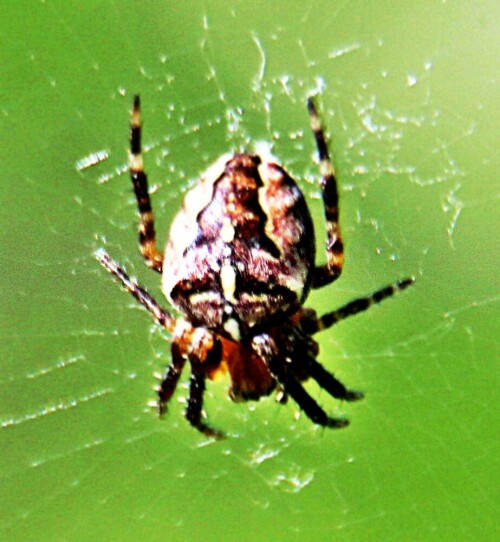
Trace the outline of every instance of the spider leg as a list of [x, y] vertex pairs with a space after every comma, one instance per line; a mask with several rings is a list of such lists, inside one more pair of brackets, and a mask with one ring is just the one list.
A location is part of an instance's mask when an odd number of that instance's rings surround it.
[[164, 415], [167, 409], [167, 405], [174, 393], [183, 369], [187, 358], [183, 355], [182, 350], [175, 338], [171, 345], [171, 352], [172, 360], [167, 369], [158, 389], [158, 394], [159, 398], [158, 403], [160, 417]]
[[335, 398], [348, 401], [355, 401], [363, 398], [364, 397], [363, 393], [359, 391], [349, 390], [332, 374], [325, 369], [318, 361], [311, 356], [309, 356], [306, 361], [306, 365], [310, 376], [318, 383], [320, 387], [326, 390], [329, 394]]
[[326, 249], [327, 263], [321, 266], [315, 266], [312, 287], [319, 288], [332, 282], [338, 278], [342, 271], [343, 261], [343, 244], [339, 224], [339, 198], [337, 184], [333, 166], [331, 161], [325, 136], [313, 98], [309, 97], [307, 103], [308, 111], [318, 151], [320, 170], [322, 177], [321, 185], [327, 234]]
[[106, 269], [118, 279], [126, 290], [133, 295], [136, 300], [150, 312], [157, 323], [168, 331], [173, 332], [175, 328], [176, 322], [174, 318], [164, 310], [148, 292], [138, 285], [136, 281], [130, 278], [126, 272], [120, 267], [118, 263], [111, 258], [101, 247], [95, 253], [98, 260]]
[[310, 395], [306, 391], [300, 383], [292, 376], [283, 372], [281, 375], [276, 375], [285, 388], [287, 392], [310, 419], [316, 424], [332, 428], [339, 428], [347, 426], [349, 422], [348, 420], [341, 418], [335, 418], [329, 417], [326, 413]]
[[305, 414], [316, 424], [332, 428], [339, 428], [344, 427], [349, 424], [348, 420], [340, 418], [331, 418], [326, 413], [308, 393], [293, 375], [287, 366], [287, 362], [279, 355], [277, 346], [272, 338], [266, 334], [262, 334], [253, 338], [252, 342], [252, 346], [257, 353], [266, 363], [270, 371], [282, 387], [285, 393], [291, 396]]
[[188, 403], [185, 415], [190, 424], [205, 435], [213, 438], [220, 439], [225, 437], [225, 434], [211, 427], [202, 421], [202, 417], [203, 397], [205, 389], [205, 374], [201, 371], [192, 363], [192, 373], [190, 379], [189, 394]]
[[348, 303], [339, 309], [323, 315], [318, 320], [318, 327], [317, 331], [322, 331], [347, 318], [347, 317], [355, 315], [361, 312], [365, 311], [373, 305], [378, 303], [392, 296], [399, 291], [403, 290], [415, 283], [413, 277], [402, 280], [387, 286], [377, 291], [366, 297], [356, 299]]
[[156, 237], [154, 223], [154, 218], [148, 188], [147, 176], [144, 171], [141, 143], [141, 123], [140, 100], [138, 94], [134, 98], [131, 120], [130, 161], [130, 171], [133, 187], [137, 201], [140, 220], [139, 227], [139, 239], [141, 251], [149, 267], [161, 273], [163, 262], [163, 255], [156, 249]]
[[206, 329], [202, 328], [196, 328], [190, 336], [189, 343], [185, 349], [191, 366], [191, 372], [188, 403], [185, 414], [187, 419], [193, 427], [208, 436], [219, 439], [226, 437], [223, 433], [211, 427], [202, 421], [203, 413], [202, 409], [203, 405], [203, 397], [205, 390], [205, 381], [207, 373], [222, 362], [222, 345], [216, 336]]

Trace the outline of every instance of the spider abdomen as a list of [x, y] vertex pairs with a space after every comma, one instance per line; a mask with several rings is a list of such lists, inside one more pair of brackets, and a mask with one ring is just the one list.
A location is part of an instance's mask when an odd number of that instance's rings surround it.
[[194, 323], [205, 326], [238, 340], [249, 334], [256, 325], [280, 320], [301, 306], [309, 290], [315, 258], [315, 242], [312, 222], [304, 197], [295, 182], [283, 168], [256, 155], [238, 154], [233, 156], [225, 155], [202, 176], [201, 180], [186, 196], [184, 204], [173, 223], [163, 265], [163, 290], [173, 303]]

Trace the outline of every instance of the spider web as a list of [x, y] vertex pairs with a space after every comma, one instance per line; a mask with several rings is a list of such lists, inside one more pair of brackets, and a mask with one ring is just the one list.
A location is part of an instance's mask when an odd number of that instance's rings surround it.
[[[401, 540], [494, 540], [498, 449], [494, 440], [497, 342], [496, 333], [498, 290], [496, 253], [498, 136], [494, 114], [500, 105], [496, 88], [498, 45], [495, 3], [453, 6], [446, 2], [400, 3], [389, 12], [382, 2], [309, 1], [288, 3], [202, 2], [152, 2], [139, 10], [134, 2], [80, 2], [26, 1], [22, 18], [19, 3], [5, 2], [2, 107], [5, 136], [2, 241], [2, 355], [0, 429], [2, 459], [0, 500], [2, 540], [303, 540]], [[315, 149], [305, 109], [306, 96], [317, 93], [341, 187], [341, 223], [346, 246], [344, 275], [332, 286], [312, 294], [307, 303], [322, 313], [400, 278], [415, 274], [418, 284], [398, 297], [321, 335], [321, 362], [348, 385], [366, 391], [366, 399], [358, 404], [338, 404], [311, 383], [307, 389], [330, 413], [351, 418], [349, 430], [325, 431], [311, 425], [291, 402], [282, 408], [270, 398], [254, 404], [231, 404], [226, 397], [227, 382], [210, 383], [205, 406], [212, 424], [229, 432], [229, 440], [215, 444], [194, 433], [182, 416], [187, 380], [180, 386], [166, 419], [160, 422], [146, 402], [154, 398], [152, 373], [161, 372], [168, 361], [166, 337], [99, 267], [91, 253], [102, 245], [160, 300], [159, 277], [146, 269], [137, 251], [135, 205], [128, 183], [126, 157], [128, 112], [134, 92], [142, 92], [145, 154], [160, 238], [166, 236], [173, 214], [199, 173], [225, 151], [269, 147], [303, 187], [315, 219], [319, 247], [324, 241]]]

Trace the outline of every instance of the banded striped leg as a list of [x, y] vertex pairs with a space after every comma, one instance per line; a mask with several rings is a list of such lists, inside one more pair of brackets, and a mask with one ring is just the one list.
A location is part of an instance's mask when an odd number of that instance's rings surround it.
[[131, 279], [127, 273], [106, 253], [103, 248], [96, 250], [96, 256], [99, 261], [109, 272], [115, 276], [126, 290], [133, 295], [136, 300], [150, 312], [157, 323], [171, 333], [174, 331], [176, 323], [175, 319], [163, 309], [149, 293], [137, 284], [135, 280]]
[[327, 233], [326, 250], [327, 263], [322, 266], [316, 266], [312, 284], [313, 288], [319, 288], [332, 282], [338, 278], [342, 271], [343, 261], [343, 244], [339, 226], [338, 189], [333, 167], [330, 157], [325, 136], [313, 98], [311, 96], [307, 102], [308, 111], [310, 116], [311, 125], [315, 138], [318, 151], [322, 180], [321, 184]]
[[305, 320], [300, 323], [306, 335], [312, 335], [317, 332], [327, 329], [339, 322], [349, 317], [365, 311], [373, 305], [379, 303], [388, 298], [414, 284], [415, 279], [411, 277], [385, 287], [375, 292], [368, 296], [351, 301], [342, 307], [334, 311], [325, 314], [318, 318], [311, 318], [304, 312]]
[[163, 261], [163, 255], [156, 249], [156, 237], [154, 225], [154, 220], [148, 188], [147, 176], [144, 171], [141, 144], [141, 122], [140, 99], [137, 94], [134, 98], [131, 120], [130, 174], [137, 201], [140, 220], [139, 225], [139, 240], [141, 251], [149, 267], [161, 273]]
[[[101, 248], [96, 252], [96, 256], [100, 262], [109, 272], [115, 276], [126, 290], [133, 295], [136, 300], [150, 312], [157, 323], [171, 333], [175, 331], [175, 319], [161, 308], [157, 302], [141, 287]], [[175, 391], [177, 384], [182, 372], [186, 359], [182, 354], [182, 350], [174, 339], [171, 346], [172, 360], [165, 373], [158, 389], [158, 394], [159, 398], [158, 403], [159, 413], [162, 417], [166, 411], [166, 406]]]

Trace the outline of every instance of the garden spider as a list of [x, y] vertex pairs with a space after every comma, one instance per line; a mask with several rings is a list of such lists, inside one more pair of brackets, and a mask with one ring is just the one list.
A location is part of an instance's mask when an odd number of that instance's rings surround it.
[[202, 175], [199, 183], [187, 193], [183, 206], [174, 220], [164, 255], [156, 247], [154, 222], [141, 148], [141, 118], [139, 97], [135, 96], [131, 120], [130, 173], [138, 205], [140, 248], [148, 266], [162, 274], [162, 289], [171, 302], [184, 316], [178, 319], [169, 314], [101, 248], [96, 254], [100, 262], [152, 315], [156, 322], [171, 334], [171, 360], [159, 387], [159, 413], [163, 415], [175, 390], [186, 361], [191, 365], [191, 372], [186, 417], [193, 426], [206, 435], [218, 438], [224, 434], [204, 422], [202, 408], [206, 377], [212, 379], [220, 370], [229, 372], [231, 380], [229, 395], [232, 400], [256, 400], [276, 389], [278, 399], [284, 403], [289, 395], [315, 424], [338, 429], [349, 424], [346, 419], [329, 417], [301, 384], [311, 377], [334, 398], [353, 402], [363, 397], [362, 392], [349, 390], [317, 361], [319, 346], [312, 336], [346, 318], [363, 311], [411, 285], [414, 278], [407, 278], [319, 317], [314, 310], [302, 307], [309, 291], [332, 283], [342, 273], [343, 249], [338, 220], [338, 189], [325, 138], [313, 98], [308, 99], [307, 106], [318, 151], [327, 235], [325, 265], [315, 265], [316, 246], [312, 220], [303, 194], [291, 176], [277, 164], [256, 154], [224, 155]]

